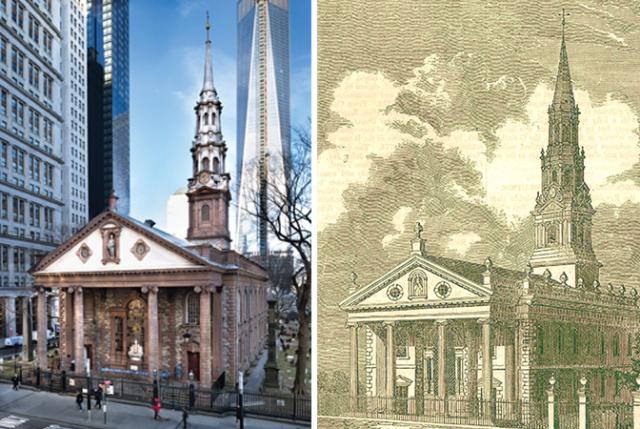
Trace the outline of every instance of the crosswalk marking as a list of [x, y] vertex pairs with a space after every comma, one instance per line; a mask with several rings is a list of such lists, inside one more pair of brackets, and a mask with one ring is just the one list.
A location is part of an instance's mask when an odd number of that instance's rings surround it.
[[0, 427], [5, 428], [12, 429], [17, 427], [28, 421], [28, 419], [11, 415], [0, 419]]
[[43, 429], [68, 429], [70, 428], [63, 427], [56, 424], [52, 424], [54, 425], [50, 425]]

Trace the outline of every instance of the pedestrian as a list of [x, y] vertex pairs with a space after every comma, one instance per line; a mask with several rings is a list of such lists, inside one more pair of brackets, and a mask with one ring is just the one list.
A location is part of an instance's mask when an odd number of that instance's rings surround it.
[[103, 390], [101, 386], [97, 386], [99, 387], [94, 391], [95, 401], [95, 406], [97, 409], [101, 409], [102, 405], [101, 403], [103, 392]]
[[69, 366], [69, 370], [71, 373], [75, 373], [76, 368], [76, 364], [75, 359], [72, 359], [70, 364]]
[[17, 374], [14, 374], [12, 378], [13, 390], [19, 390], [19, 379]]
[[76, 402], [80, 411], [82, 411], [83, 410], [82, 405], [83, 401], [83, 397], [82, 390], [78, 390], [78, 392], [76, 396]]
[[161, 418], [159, 414], [161, 407], [160, 399], [157, 396], [153, 398], [152, 404], [152, 408], [154, 412], [154, 420], [161, 420]]

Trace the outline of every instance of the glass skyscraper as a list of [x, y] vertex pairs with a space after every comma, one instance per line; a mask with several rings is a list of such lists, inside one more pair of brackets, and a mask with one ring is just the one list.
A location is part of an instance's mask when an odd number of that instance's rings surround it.
[[88, 2], [87, 25], [87, 59], [89, 155], [89, 216], [93, 217], [105, 209], [112, 188], [118, 197], [118, 211], [128, 215], [130, 204], [130, 183], [129, 104], [129, 13], [128, 0], [92, 0]]
[[237, 75], [238, 81], [237, 104], [238, 111], [237, 140], [237, 167], [236, 174], [239, 179], [238, 189], [237, 232], [235, 242], [236, 248], [246, 253], [259, 253], [265, 256], [270, 248], [278, 247], [277, 243], [269, 238], [265, 224], [252, 215], [256, 210], [256, 205], [263, 204], [267, 199], [264, 183], [268, 175], [269, 183], [278, 183], [284, 185], [286, 177], [285, 168], [290, 148], [290, 123], [289, 42], [289, 19], [288, 0], [239, 0], [237, 5], [238, 27], [238, 54]]

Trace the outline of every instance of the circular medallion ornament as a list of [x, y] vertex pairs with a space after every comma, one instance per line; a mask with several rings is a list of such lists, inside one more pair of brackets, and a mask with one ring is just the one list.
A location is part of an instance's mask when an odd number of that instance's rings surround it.
[[435, 285], [434, 290], [435, 295], [441, 299], [443, 299], [447, 298], [450, 294], [452, 289], [451, 288], [450, 284], [444, 281], [441, 281]]
[[556, 191], [557, 192], [555, 188], [551, 187], [553, 188], [550, 188], [549, 192], [549, 196], [552, 200], [556, 195]]
[[397, 284], [394, 284], [387, 289], [387, 295], [391, 300], [395, 301], [399, 300], [402, 296], [403, 294], [403, 290], [401, 286]]
[[205, 184], [209, 182], [210, 178], [210, 174], [207, 172], [202, 172], [199, 177], [199, 181], [201, 184]]
[[146, 252], [146, 247], [144, 243], [140, 242], [138, 244], [137, 242], [135, 249], [135, 253], [140, 256], [143, 256]]

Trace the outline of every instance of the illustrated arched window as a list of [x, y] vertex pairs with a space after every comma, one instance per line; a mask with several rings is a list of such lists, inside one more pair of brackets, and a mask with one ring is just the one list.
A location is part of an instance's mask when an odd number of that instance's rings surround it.
[[206, 170], [205, 171], [210, 169], [209, 159], [206, 157], [205, 156], [202, 160], [202, 170]]
[[215, 174], [219, 174], [220, 172], [220, 163], [218, 158], [214, 156], [213, 161], [213, 171]]
[[600, 333], [600, 352], [601, 356], [604, 356], [606, 352], [605, 338], [604, 333]]
[[620, 336], [617, 334], [616, 333], [613, 337], [612, 343], [613, 355], [615, 357], [619, 357], [620, 355]]
[[556, 244], [557, 242], [557, 225], [553, 223], [551, 223], [546, 225], [547, 244]]
[[577, 236], [577, 226], [575, 222], [572, 222], [571, 225], [571, 241], [572, 243], [576, 243], [578, 241]]
[[574, 328], [572, 330], [572, 351], [573, 355], [577, 355], [578, 351], [578, 335], [577, 330], [578, 329]]
[[554, 170], [552, 172], [552, 183], [557, 184], [558, 182], [557, 172], [558, 171]]
[[209, 114], [207, 113], [204, 114], [204, 119], [203, 121], [204, 125], [209, 125]]
[[570, 186], [572, 181], [572, 173], [571, 168], [565, 168], [563, 175], [562, 182], [563, 186]]
[[209, 221], [210, 219], [210, 209], [209, 205], [205, 204], [201, 206], [201, 220], [204, 221]]
[[542, 327], [538, 327], [537, 330], [537, 346], [538, 356], [543, 356], [544, 354], [544, 345], [545, 347], [544, 340], [544, 330]]
[[426, 274], [421, 270], [416, 270], [411, 273], [408, 279], [409, 287], [409, 298], [416, 297], [426, 298], [428, 289], [427, 278]]
[[558, 355], [561, 355], [563, 351], [564, 347], [564, 333], [562, 327], [559, 327], [557, 331], [556, 342], [556, 351]]
[[186, 311], [185, 318], [185, 323], [198, 325], [199, 323], [200, 303], [199, 296], [195, 293], [191, 292], [187, 294], [185, 306]]

